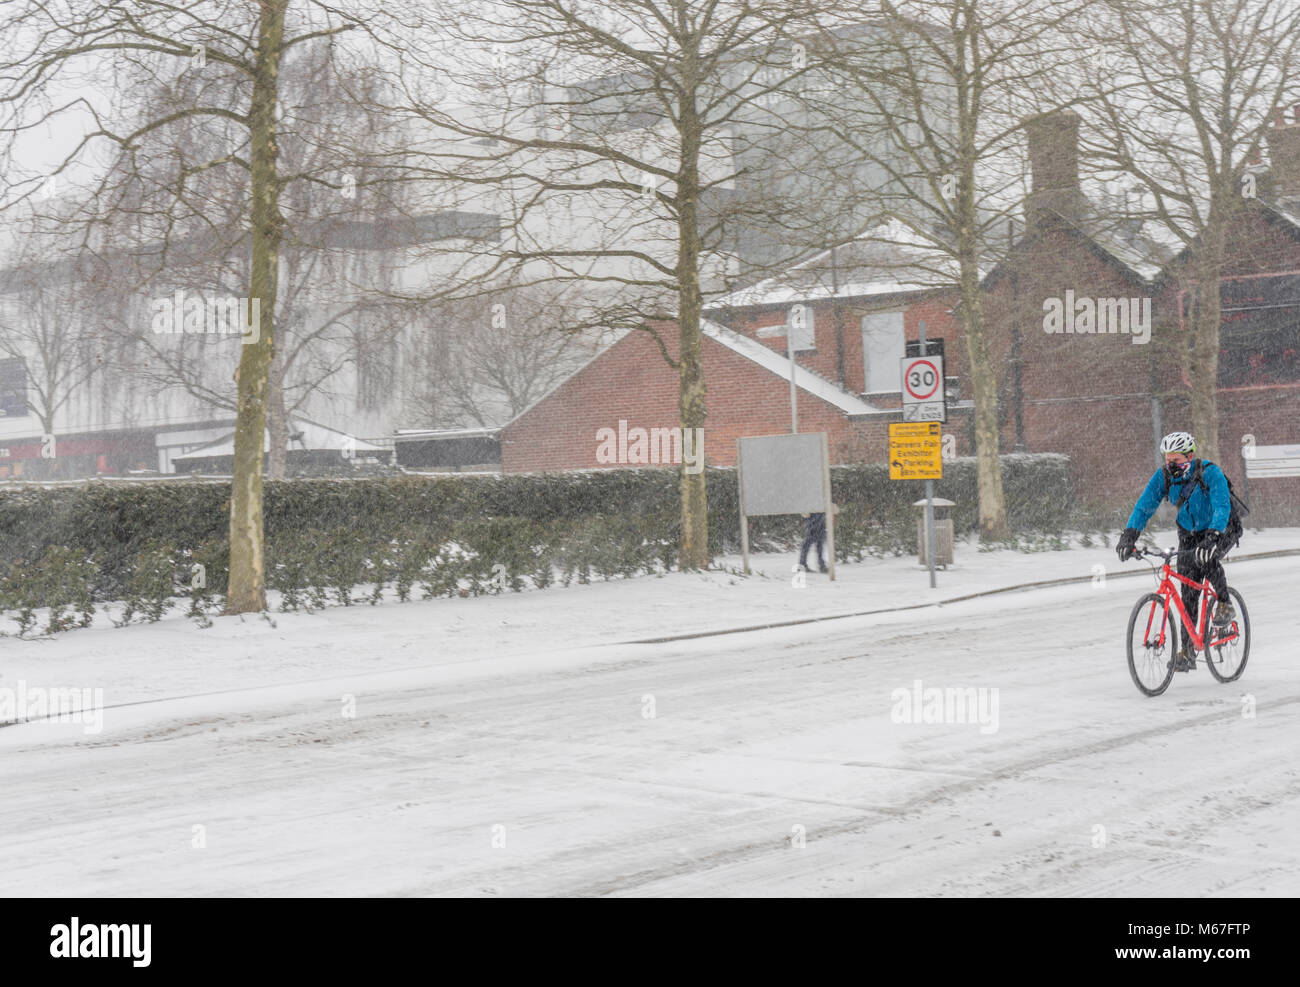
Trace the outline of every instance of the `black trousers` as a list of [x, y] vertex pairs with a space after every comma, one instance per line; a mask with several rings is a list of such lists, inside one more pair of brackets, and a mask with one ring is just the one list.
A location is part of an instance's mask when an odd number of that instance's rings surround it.
[[809, 550], [815, 543], [819, 568], [825, 567], [824, 552], [823, 546], [826, 536], [825, 513], [812, 513], [804, 522], [804, 537], [801, 548], [800, 557], [800, 566], [806, 569]]
[[[1228, 598], [1226, 574], [1219, 560], [1215, 560], [1203, 567], [1197, 564], [1194, 555], [1195, 549], [1199, 544], [1204, 532], [1191, 532], [1179, 527], [1179, 554], [1177, 562], [1177, 569], [1180, 575], [1198, 582], [1208, 578], [1217, 596], [1222, 600]], [[1199, 591], [1185, 585], [1180, 587], [1182, 600], [1192, 621], [1196, 621], [1199, 602]]]

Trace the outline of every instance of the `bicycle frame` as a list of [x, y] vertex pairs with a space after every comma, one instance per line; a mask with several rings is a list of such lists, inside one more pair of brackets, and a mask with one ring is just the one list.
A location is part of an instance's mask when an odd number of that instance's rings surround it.
[[[1171, 560], [1178, 552], [1172, 551], [1160, 553], [1162, 565], [1159, 571], [1160, 581], [1156, 591], [1165, 601], [1164, 615], [1161, 619], [1166, 621], [1171, 602], [1196, 651], [1203, 651], [1206, 646], [1205, 632], [1208, 628], [1208, 614], [1217, 596], [1208, 578], [1198, 583], [1178, 573], [1171, 565]], [[1181, 593], [1175, 585], [1175, 581], [1200, 591], [1200, 599], [1196, 621], [1194, 626], [1190, 615], [1182, 602]], [[1155, 614], [1154, 610], [1148, 620], [1145, 639], [1149, 641]], [[1217, 640], [1216, 644], [1236, 638], [1235, 631], [1226, 637]], [[1165, 629], [1162, 625], [1158, 642], [1163, 646]]]

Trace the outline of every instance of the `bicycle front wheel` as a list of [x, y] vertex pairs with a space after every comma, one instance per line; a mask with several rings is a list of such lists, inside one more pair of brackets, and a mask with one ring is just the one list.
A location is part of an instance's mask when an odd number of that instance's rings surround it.
[[1174, 658], [1177, 649], [1178, 633], [1176, 614], [1172, 613], [1165, 600], [1158, 593], [1148, 593], [1136, 603], [1129, 619], [1127, 645], [1128, 665], [1133, 681], [1140, 691], [1149, 696], [1158, 696], [1166, 690], [1174, 675]]
[[1227, 590], [1236, 612], [1235, 618], [1227, 628], [1220, 628], [1211, 624], [1206, 634], [1205, 659], [1211, 673], [1221, 683], [1229, 683], [1239, 678], [1243, 672], [1248, 659], [1250, 643], [1250, 626], [1247, 611], [1240, 593], [1234, 587]]

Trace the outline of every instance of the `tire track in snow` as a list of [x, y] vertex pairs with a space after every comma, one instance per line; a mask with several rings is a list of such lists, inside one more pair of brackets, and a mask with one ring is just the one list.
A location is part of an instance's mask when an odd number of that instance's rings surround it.
[[[989, 785], [1012, 780], [1047, 766], [1076, 760], [1223, 721], [1225, 715], [1220, 711], [1077, 746], [1058, 748], [985, 772], [977, 777], [947, 784], [905, 801], [890, 816], [894, 818], [916, 814], [943, 801]], [[700, 860], [623, 875], [565, 892], [565, 896], [585, 897], [627, 892], [662, 880], [689, 875], [697, 877], [706, 870], [752, 862], [781, 849], [780, 845], [766, 840], [718, 852]], [[860, 834], [880, 822], [879, 816], [872, 818], [861, 818], [819, 830], [819, 839]], [[1300, 694], [1257, 704], [1257, 711], [1278, 710], [1300, 703]]]

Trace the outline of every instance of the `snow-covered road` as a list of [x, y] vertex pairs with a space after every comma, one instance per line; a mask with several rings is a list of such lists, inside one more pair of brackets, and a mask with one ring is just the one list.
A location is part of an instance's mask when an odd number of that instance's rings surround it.
[[[686, 575], [487, 599], [341, 609], [234, 632], [172, 624], [75, 632], [56, 642], [6, 643], [29, 681], [47, 659], [90, 669], [130, 643], [111, 676], [138, 685], [117, 698], [161, 700], [104, 711], [104, 732], [87, 736], [79, 725], [29, 723], [0, 730], [0, 872], [7, 895], [1294, 895], [1300, 892], [1300, 612], [1294, 603], [1294, 557], [1234, 563], [1228, 574], [1249, 605], [1256, 635], [1242, 680], [1219, 686], [1201, 666], [1154, 700], [1134, 689], [1123, 659], [1124, 621], [1145, 580], [1112, 580], [1102, 593], [1087, 583], [1018, 592], [934, 608], [655, 644], [626, 644], [656, 626], [661, 632], [754, 622], [733, 609], [677, 615], [656, 588]], [[918, 679], [921, 689], [978, 689], [980, 722], [896, 722]], [[455, 635], [451, 606], [464, 604], [484, 623], [514, 620], [513, 635]], [[201, 668], [203, 647], [221, 648], [249, 670], [236, 680]], [[76, 636], [114, 651], [71, 656]], [[259, 646], [274, 673], [257, 677]], [[281, 634], [299, 620], [314, 633]], [[1073, 572], [1095, 560], [1076, 551]], [[757, 593], [752, 580], [726, 591]], [[437, 627], [409, 616], [439, 614]]]

